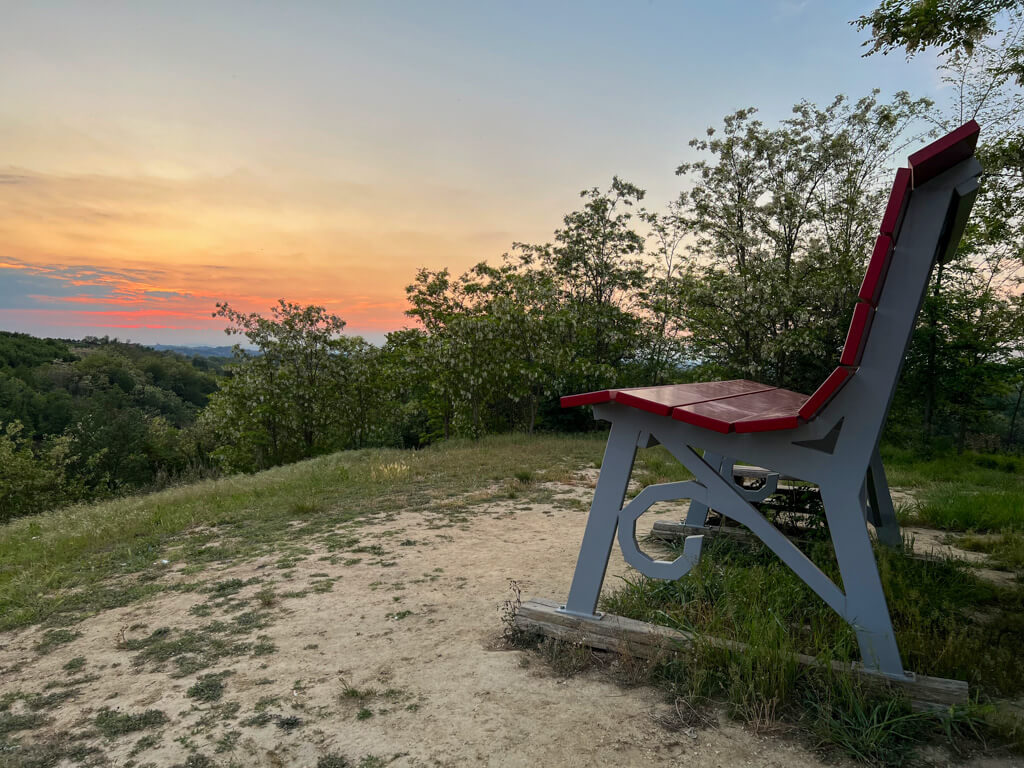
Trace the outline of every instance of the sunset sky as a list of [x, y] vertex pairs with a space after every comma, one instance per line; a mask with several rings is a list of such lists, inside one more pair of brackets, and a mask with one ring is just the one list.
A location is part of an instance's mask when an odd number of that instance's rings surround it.
[[148, 343], [224, 344], [223, 322], [210, 316], [218, 300], [246, 310], [265, 310], [279, 298], [325, 305], [348, 321], [350, 330], [380, 342], [385, 332], [406, 325], [404, 289], [420, 266], [461, 270], [483, 259], [497, 260], [513, 241], [546, 242], [583, 188], [607, 185], [615, 173], [647, 189], [649, 203], [656, 207], [682, 189], [673, 168], [693, 156], [687, 141], [738, 107], [757, 106], [766, 122], [784, 117], [800, 98], [825, 103], [838, 92], [859, 98], [875, 86], [943, 100], [934, 59], [925, 55], [908, 63], [900, 56], [861, 58], [864, 36], [847, 23], [875, 3], [799, 2], [390, 2], [28, 2], [0, 0], [0, 329], [71, 338], [106, 334]]

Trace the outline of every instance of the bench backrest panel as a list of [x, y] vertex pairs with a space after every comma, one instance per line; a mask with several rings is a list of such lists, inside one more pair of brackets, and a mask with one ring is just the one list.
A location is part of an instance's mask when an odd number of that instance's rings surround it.
[[[868, 266], [859, 292], [839, 365], [799, 410], [801, 417], [807, 421], [818, 415], [855, 373], [862, 360], [869, 338], [875, 313], [881, 301], [887, 275], [898, 244], [903, 222], [915, 187], [919, 187], [974, 154], [980, 128], [973, 120], [909, 156], [907, 168], [901, 168], [897, 171]], [[948, 257], [958, 243], [970, 205], [962, 206], [955, 199], [946, 215], [947, 220], [944, 230], [948, 235], [949, 244], [939, 243], [939, 258]]]

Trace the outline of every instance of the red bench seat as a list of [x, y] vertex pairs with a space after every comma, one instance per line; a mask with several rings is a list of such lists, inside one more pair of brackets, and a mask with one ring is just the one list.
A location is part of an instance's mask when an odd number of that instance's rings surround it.
[[562, 407], [597, 404], [612, 401], [724, 433], [765, 431], [794, 428], [799, 424], [801, 408], [812, 399], [806, 395], [748, 380], [723, 381], [627, 389], [613, 389], [562, 397], [561, 402]]

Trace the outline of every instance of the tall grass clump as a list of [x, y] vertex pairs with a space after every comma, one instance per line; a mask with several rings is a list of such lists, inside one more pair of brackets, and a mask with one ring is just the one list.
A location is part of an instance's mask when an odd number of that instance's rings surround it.
[[922, 495], [915, 513], [918, 521], [929, 526], [946, 530], [983, 532], [1024, 530], [1024, 493], [1020, 490], [983, 490], [965, 489], [954, 483], [947, 483], [927, 489]]
[[[681, 581], [667, 582], [631, 574], [602, 602], [602, 608], [612, 613], [694, 632], [697, 642], [658, 670], [663, 683], [689, 701], [724, 704], [728, 715], [759, 728], [782, 722], [801, 724], [823, 749], [836, 749], [873, 764], [900, 765], [910, 758], [917, 744], [939, 738], [951, 743], [983, 731], [986, 721], [973, 707], [937, 714], [914, 711], [900, 691], [870, 686], [848, 674], [834, 672], [830, 663], [860, 660], [855, 636], [850, 627], [766, 547], [718, 539], [709, 542], [699, 565]], [[898, 641], [906, 667], [922, 675], [968, 680], [973, 694], [981, 698], [1018, 696], [1024, 689], [1024, 591], [998, 587], [980, 580], [961, 561], [923, 562], [880, 548], [876, 554]], [[830, 542], [821, 535], [802, 544], [806, 554], [836, 583], [841, 584]], [[738, 652], [708, 639], [743, 642], [748, 648]], [[813, 666], [796, 663], [795, 654], [808, 654], [821, 662]]]
[[912, 521], [945, 530], [983, 532], [1006, 531], [1024, 531], [1024, 459], [1012, 456], [972, 453], [923, 456], [910, 451], [889, 446], [882, 451], [890, 484], [896, 487], [914, 488], [916, 499], [912, 516]]

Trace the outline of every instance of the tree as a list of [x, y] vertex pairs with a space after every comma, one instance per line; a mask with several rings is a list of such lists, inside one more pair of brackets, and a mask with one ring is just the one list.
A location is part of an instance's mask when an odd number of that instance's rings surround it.
[[906, 376], [897, 398], [908, 433], [930, 437], [944, 433], [953, 436], [958, 449], [963, 450], [970, 432], [1004, 433], [1012, 441], [1013, 429], [1003, 430], [998, 422], [1003, 412], [1011, 410], [1013, 368], [1021, 352], [1024, 330], [1019, 295], [1024, 258], [1024, 177], [1021, 166], [1021, 121], [1024, 116], [1024, 96], [1010, 66], [1024, 36], [1024, 19], [1019, 11], [1008, 13], [1009, 25], [965, 49], [957, 48], [948, 53], [940, 68], [952, 99], [945, 109], [932, 115], [937, 130], [947, 131], [973, 118], [983, 126], [977, 154], [985, 171], [969, 225], [954, 259], [935, 268], [908, 358]]
[[805, 102], [795, 105], [792, 118], [771, 129], [755, 119], [755, 109], [743, 109], [725, 118], [721, 130], [708, 129], [707, 137], [690, 142], [707, 158], [678, 166], [677, 173], [693, 177], [693, 188], [681, 196], [680, 205], [696, 237], [680, 276], [683, 295], [680, 323], [685, 329], [690, 355], [720, 375], [744, 377], [808, 392], [826, 377], [838, 357], [885, 193], [882, 183], [887, 162], [909, 126], [925, 114], [931, 103], [898, 93], [889, 104], [879, 103], [876, 92], [852, 104], [840, 96], [824, 109]]
[[554, 380], [563, 374], [568, 354], [564, 338], [569, 324], [550, 271], [532, 268], [531, 259], [506, 255], [501, 267], [492, 267], [482, 262], [453, 281], [446, 270], [438, 272], [419, 270], [417, 281], [406, 289], [412, 307], [406, 313], [422, 322], [426, 334], [415, 338], [416, 363], [429, 372], [429, 392], [432, 412], [440, 417], [444, 437], [459, 431], [476, 436], [503, 423], [506, 428], [524, 427], [532, 432], [543, 396], [550, 396]]
[[67, 437], [55, 437], [41, 445], [37, 455], [30, 440], [23, 436], [23, 425], [18, 422], [0, 424], [0, 524], [18, 516], [40, 512], [79, 500], [86, 494], [83, 485], [67, 473], [71, 440]]
[[[1022, 9], [1024, 5], [1020, 0], [883, 0], [875, 10], [850, 22], [861, 30], [870, 29], [871, 39], [863, 44], [869, 47], [868, 55], [878, 52], [885, 54], [903, 48], [909, 57], [929, 48], [936, 47], [945, 55], [971, 55], [979, 42], [997, 33], [1000, 15], [1007, 11]], [[1007, 49], [1006, 68], [1020, 83], [1024, 84], [1024, 50], [1019, 43]]]
[[691, 233], [691, 225], [686, 216], [686, 196], [682, 195], [668, 204], [666, 213], [643, 211], [639, 217], [649, 226], [648, 240], [653, 245], [647, 249], [656, 259], [644, 285], [639, 292], [640, 302], [647, 321], [647, 339], [643, 345], [646, 350], [644, 367], [647, 382], [652, 385], [661, 385], [685, 364], [683, 345], [684, 329], [679, 321], [684, 315], [682, 271], [684, 238]]
[[216, 453], [224, 465], [233, 469], [254, 470], [354, 445], [361, 439], [352, 393], [366, 347], [364, 340], [341, 335], [346, 322], [317, 305], [302, 306], [281, 299], [269, 317], [236, 311], [226, 303], [217, 305], [215, 316], [223, 317], [230, 323], [225, 333], [245, 336], [258, 352], [250, 354], [235, 346], [235, 363], [229, 367], [230, 377], [212, 397], [205, 416], [222, 443]]
[[585, 206], [563, 217], [563, 226], [554, 232], [554, 242], [541, 245], [515, 244], [514, 251], [522, 266], [547, 271], [558, 292], [560, 303], [570, 315], [569, 335], [562, 341], [573, 354], [568, 369], [573, 375], [565, 381], [575, 391], [600, 388], [629, 380], [629, 374], [623, 371], [636, 363], [643, 335], [638, 292], [643, 286], [650, 267], [642, 258], [646, 241], [636, 229], [636, 221], [645, 213], [639, 206], [645, 195], [644, 190], [615, 176], [609, 188], [603, 192], [597, 187], [580, 192]]

